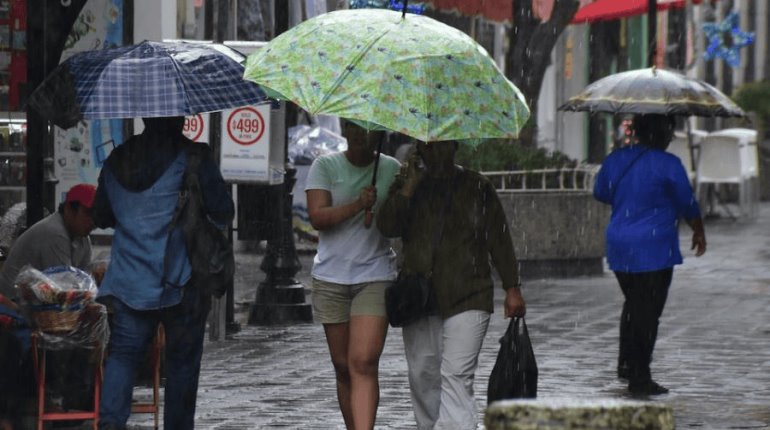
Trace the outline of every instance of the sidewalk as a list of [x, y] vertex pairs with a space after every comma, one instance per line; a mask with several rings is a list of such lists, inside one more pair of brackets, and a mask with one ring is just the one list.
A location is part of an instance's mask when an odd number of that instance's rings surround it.
[[[672, 392], [654, 399], [674, 407], [677, 429], [770, 428], [770, 265], [770, 204], [764, 203], [755, 222], [722, 220], [707, 221], [708, 253], [697, 260], [689, 249], [689, 233], [681, 236], [685, 264], [676, 268], [668, 303], [661, 322], [652, 375]], [[242, 331], [225, 342], [206, 342], [200, 381], [196, 429], [331, 429], [344, 428], [337, 404], [333, 371], [320, 324], [305, 324], [257, 327], [246, 325], [246, 310], [263, 275], [258, 269], [261, 256], [241, 253], [237, 257], [239, 279], [236, 288], [237, 319], [242, 322]], [[525, 281], [523, 289], [528, 305], [527, 321], [539, 367], [539, 397], [626, 398], [625, 386], [615, 378], [618, 321], [622, 299], [612, 272], [606, 271], [603, 276]], [[390, 329], [380, 367], [381, 398], [376, 429], [415, 429], [411, 410], [400, 329]], [[508, 323], [501, 317], [503, 291], [497, 290], [496, 307], [482, 352], [475, 387], [481, 423], [485, 404], [487, 380], [497, 354], [498, 342]], [[302, 254], [299, 280], [309, 287], [309, 272], [313, 256]], [[130, 422], [132, 429], [152, 429], [151, 415], [135, 415]]]

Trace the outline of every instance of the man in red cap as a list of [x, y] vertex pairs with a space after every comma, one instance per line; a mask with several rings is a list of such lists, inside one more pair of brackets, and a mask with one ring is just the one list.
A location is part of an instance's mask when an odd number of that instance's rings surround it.
[[16, 297], [13, 288], [15, 278], [21, 269], [28, 264], [40, 271], [54, 266], [67, 265], [86, 270], [91, 260], [91, 246], [89, 235], [94, 228], [91, 210], [95, 195], [96, 186], [89, 184], [77, 184], [68, 191], [64, 200], [59, 206], [57, 212], [36, 223], [17, 238], [12, 247], [0, 273], [0, 293], [11, 298]]
[[[91, 210], [94, 201], [96, 189], [94, 185], [86, 184], [77, 184], [69, 190], [57, 211], [31, 226], [15, 240], [0, 273], [0, 295], [15, 300], [17, 296], [14, 286], [15, 278], [24, 266], [29, 265], [41, 271], [51, 267], [65, 265], [87, 270], [93, 256], [89, 236], [94, 227]], [[61, 398], [63, 408], [82, 409], [88, 406], [92, 391], [89, 374], [87, 362], [78, 366], [81, 355], [62, 351], [53, 359], [49, 360], [50, 381], [49, 392], [55, 404]]]

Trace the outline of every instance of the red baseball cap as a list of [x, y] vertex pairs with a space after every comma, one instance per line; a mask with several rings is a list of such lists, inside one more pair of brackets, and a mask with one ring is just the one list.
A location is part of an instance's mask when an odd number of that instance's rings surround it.
[[66, 195], [65, 202], [77, 202], [89, 209], [92, 207], [95, 198], [96, 188], [94, 185], [82, 183], [74, 186], [70, 189]]

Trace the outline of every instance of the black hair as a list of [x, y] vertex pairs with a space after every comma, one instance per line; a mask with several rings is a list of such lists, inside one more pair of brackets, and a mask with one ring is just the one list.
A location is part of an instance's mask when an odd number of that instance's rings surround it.
[[641, 144], [654, 148], [664, 150], [667, 148], [673, 136], [673, 132], [676, 122], [673, 116], [658, 114], [647, 114], [643, 115], [636, 115], [633, 120], [633, 127], [635, 136]]
[[146, 130], [153, 132], [164, 134], [181, 134], [184, 126], [184, 116], [177, 116], [175, 117], [152, 117], [142, 118]]

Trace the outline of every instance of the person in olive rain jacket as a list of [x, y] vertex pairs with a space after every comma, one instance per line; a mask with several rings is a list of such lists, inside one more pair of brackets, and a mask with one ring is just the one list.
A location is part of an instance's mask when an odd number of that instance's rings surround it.
[[[403, 335], [414, 414], [419, 429], [447, 428], [476, 429], [476, 405], [473, 392], [473, 381], [479, 354], [493, 308], [493, 281], [491, 275], [490, 258], [500, 276], [505, 292], [504, 317], [524, 316], [526, 310], [520, 287], [517, 263], [506, 217], [493, 185], [484, 176], [454, 165], [457, 142], [417, 143], [417, 151], [403, 167], [377, 217], [377, 225], [386, 237], [401, 237], [403, 244], [403, 274], [432, 274], [432, 289], [435, 296], [435, 308], [431, 314], [403, 327]], [[433, 242], [435, 228], [442, 228], [441, 239], [434, 250]], [[425, 169], [418, 167], [417, 155], [424, 161]]]

